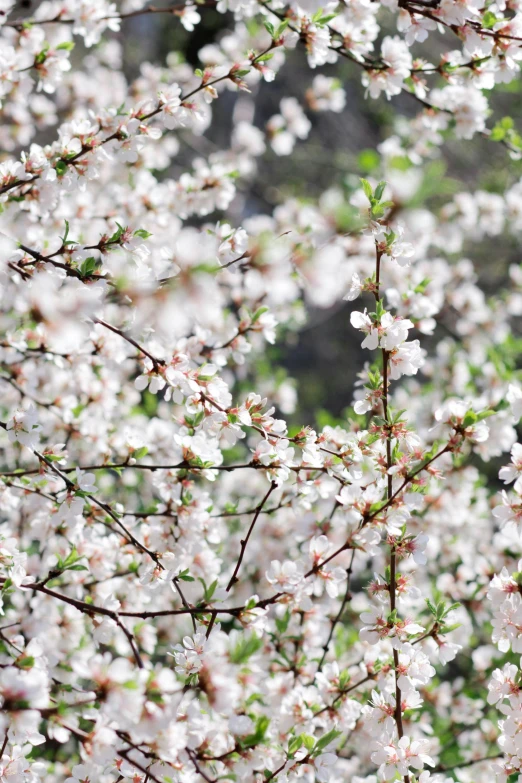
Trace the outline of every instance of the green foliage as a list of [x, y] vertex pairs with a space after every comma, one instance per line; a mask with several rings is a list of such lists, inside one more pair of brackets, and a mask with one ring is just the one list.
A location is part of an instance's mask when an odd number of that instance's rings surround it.
[[254, 634], [248, 637], [242, 637], [228, 654], [232, 663], [239, 665], [246, 663], [249, 659], [253, 655], [262, 647], [263, 643], [262, 639]]
[[54, 570], [60, 573], [67, 571], [84, 571], [89, 569], [85, 566], [78, 562], [86, 556], [80, 555], [74, 546], [71, 551], [64, 559], [58, 555], [57, 558], [57, 563]]

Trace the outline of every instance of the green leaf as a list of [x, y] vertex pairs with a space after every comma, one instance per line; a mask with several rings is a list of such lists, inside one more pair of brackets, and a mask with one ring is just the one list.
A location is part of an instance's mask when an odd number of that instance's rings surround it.
[[52, 571], [53, 575], [58, 576], [63, 572], [69, 570], [77, 571], [89, 569], [78, 562], [86, 557], [79, 554], [74, 546], [71, 551], [64, 560], [59, 556], [57, 556], [57, 567]]
[[287, 750], [289, 756], [293, 756], [301, 747], [303, 743], [302, 734], [292, 738], [288, 745], [288, 752]]
[[185, 569], [175, 577], [176, 581], [177, 579], [188, 582], [194, 582], [195, 580], [196, 579], [189, 575], [189, 570]]
[[74, 49], [75, 45], [75, 43], [71, 41], [66, 41], [61, 43], [54, 48], [57, 50], [65, 50], [70, 51]]
[[343, 732], [333, 729], [332, 729], [321, 737], [316, 743], [314, 749], [314, 754], [318, 754], [324, 750], [328, 745], [340, 736]]
[[115, 224], [119, 227], [117, 229], [111, 237], [107, 240], [106, 244], [114, 244], [118, 242], [125, 231], [126, 229], [118, 223]]
[[218, 581], [216, 578], [211, 584], [205, 591], [205, 601], [210, 602], [218, 585]]
[[65, 222], [65, 231], [64, 235], [61, 239], [63, 244], [66, 244], [69, 233], [69, 223], [66, 219]]
[[444, 623], [442, 623], [438, 628], [438, 634], [445, 634], [449, 633], [458, 628], [461, 627], [461, 623], [457, 623], [450, 625], [448, 625]]
[[24, 656], [19, 658], [14, 662], [16, 667], [23, 669], [29, 669], [33, 667], [35, 663], [34, 657], [30, 656]]
[[198, 577], [198, 581], [202, 584], [204, 592], [204, 599], [206, 603], [210, 602], [216, 589], [218, 585], [218, 581], [217, 579], [212, 582], [210, 586], [207, 586], [205, 581], [202, 577]]
[[58, 462], [62, 459], [63, 459], [60, 455], [50, 454], [45, 454], [46, 459], [50, 462]]
[[459, 608], [460, 608], [461, 604], [458, 602], [456, 602], [452, 604], [447, 608], [445, 608], [444, 612], [443, 617], [446, 617], [450, 612], [454, 611]]
[[79, 270], [82, 276], [86, 277], [91, 275], [94, 271], [96, 267], [97, 262], [94, 257], [89, 257], [84, 260], [80, 266]]
[[474, 424], [478, 421], [478, 417], [476, 413], [474, 411], [470, 410], [465, 415], [462, 424], [463, 427], [466, 428]]
[[345, 690], [343, 689], [347, 686], [351, 679], [351, 675], [347, 669], [345, 669], [340, 672], [339, 679], [339, 686], [340, 690]]
[[58, 160], [55, 165], [55, 169], [57, 173], [58, 176], [62, 176], [64, 174], [68, 167], [65, 161], [61, 160]]
[[483, 14], [482, 21], [483, 26], [487, 29], [491, 29], [498, 21], [496, 15], [492, 11], [488, 10]]
[[134, 231], [134, 236], [136, 236], [145, 239], [149, 238], [152, 234], [144, 229], [138, 229]]
[[363, 189], [364, 192], [368, 199], [371, 201], [373, 197], [373, 192], [371, 184], [365, 179], [361, 178], [361, 182]]
[[426, 290], [426, 289], [431, 282], [431, 278], [425, 278], [415, 287], [414, 292], [418, 294], [423, 294]]
[[276, 628], [280, 634], [284, 634], [288, 627], [290, 619], [290, 612], [287, 608], [285, 615], [281, 618], [276, 617], [275, 620]]
[[426, 603], [431, 613], [435, 616], [437, 616], [437, 610], [435, 606], [429, 598], [426, 598]]
[[381, 199], [386, 186], [386, 181], [383, 181], [379, 182], [375, 190], [374, 195], [375, 199], [378, 201], [382, 200]]
[[139, 448], [134, 451], [133, 456], [135, 459], [139, 460], [146, 456], [148, 452], [148, 448], [145, 446]]
[[49, 49], [49, 45], [46, 45], [40, 52], [35, 55], [35, 65], [40, 65], [44, 63], [46, 61], [47, 57], [47, 53]]
[[263, 742], [268, 728], [270, 724], [269, 716], [263, 715], [256, 720], [256, 728], [254, 733], [245, 737], [240, 744], [244, 747], [253, 747]]
[[290, 23], [290, 19], [285, 19], [277, 28], [275, 35], [275, 39], [277, 40], [278, 39], [283, 35]]
[[333, 14], [328, 14], [319, 18], [315, 20], [315, 23], [319, 26], [323, 26], [327, 25], [330, 21], [337, 17], [337, 13], [331, 13]]
[[252, 636], [246, 638], [242, 637], [232, 650], [229, 653], [229, 657], [231, 662], [238, 665], [243, 664], [262, 647], [263, 643], [261, 638], [253, 634]]
[[13, 583], [11, 578], [9, 576], [5, 581], [2, 587], [1, 592], [3, 593], [7, 592], [10, 587], [11, 587]]
[[269, 311], [269, 308], [266, 306], [262, 306], [257, 309], [257, 310], [252, 317], [252, 323], [254, 323], [265, 313]]

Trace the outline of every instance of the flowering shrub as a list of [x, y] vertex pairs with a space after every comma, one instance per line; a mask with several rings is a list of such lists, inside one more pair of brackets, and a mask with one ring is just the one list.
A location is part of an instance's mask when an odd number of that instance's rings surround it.
[[[449, 192], [434, 210], [407, 205], [422, 188], [424, 165], [448, 139], [486, 138], [517, 161], [522, 141], [511, 118], [491, 118], [488, 92], [520, 77], [522, 14], [518, 0], [352, 0], [320, 6], [319, 0], [213, 0], [149, 6], [140, 0], [45, 0], [24, 20], [10, 0], [0, 0], [0, 142], [5, 153], [0, 162], [1, 342], [0, 699], [0, 782], [141, 783], [245, 782], [476, 783], [522, 781], [522, 448], [515, 429], [522, 415], [522, 388], [515, 320], [522, 314], [522, 267], [511, 266], [509, 287], [487, 297], [466, 257], [484, 237], [521, 236], [522, 180], [498, 192]], [[253, 185], [266, 151], [289, 156], [310, 133], [315, 112], [342, 112], [347, 98], [341, 79], [313, 70], [345, 60], [360, 74], [368, 98], [403, 96], [418, 113], [398, 116], [394, 133], [380, 146], [372, 177], [329, 188], [318, 200], [283, 199], [269, 215], [238, 210], [241, 192]], [[260, 372], [265, 347], [303, 324], [307, 305], [326, 309], [344, 301], [354, 335], [368, 356], [354, 389], [347, 388], [348, 417], [322, 426], [290, 427], [284, 417], [295, 410], [295, 390], [290, 380]], [[199, 50], [197, 70], [172, 51], [163, 65], [144, 64], [132, 84], [124, 78], [115, 33], [132, 18], [163, 13], [166, 24], [194, 30], [210, 9], [226, 16], [230, 32]], [[287, 94], [267, 122], [255, 124], [253, 106], [260, 82], [272, 82], [293, 48], [303, 48], [304, 101]], [[185, 168], [181, 144], [201, 141], [213, 119], [213, 104], [228, 92], [250, 111], [234, 112], [228, 149], [214, 149]], [[440, 51], [434, 64], [411, 54], [428, 38]], [[172, 161], [184, 165], [176, 179], [167, 175]]]

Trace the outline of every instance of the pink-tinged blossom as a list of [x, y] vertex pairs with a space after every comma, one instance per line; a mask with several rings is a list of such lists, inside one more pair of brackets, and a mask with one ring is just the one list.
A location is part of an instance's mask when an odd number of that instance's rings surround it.
[[426, 764], [433, 767], [434, 761], [426, 752], [429, 747], [429, 743], [427, 739], [411, 740], [409, 736], [404, 736], [394, 744], [379, 744], [377, 749], [372, 754], [372, 761], [380, 766], [380, 770], [385, 780], [393, 780], [397, 774], [403, 777], [409, 774], [412, 770], [422, 770]]
[[42, 428], [38, 421], [38, 415], [35, 406], [32, 405], [25, 410], [18, 410], [14, 412], [10, 419], [8, 419], [6, 429], [7, 429], [9, 441], [13, 442], [17, 441], [28, 448], [33, 449], [37, 447], [39, 440], [39, 434]]
[[398, 94], [402, 91], [405, 79], [409, 77], [412, 66], [412, 58], [407, 46], [400, 38], [387, 36], [383, 40], [381, 48], [381, 58], [384, 64], [384, 68], [379, 70], [368, 69], [363, 76], [363, 82], [371, 98], [378, 98], [383, 91], [388, 99]]
[[302, 581], [304, 576], [304, 570], [302, 564], [290, 561], [286, 561], [282, 563], [276, 560], [272, 561], [269, 569], [266, 573], [266, 578], [269, 583], [276, 586], [278, 590], [291, 594], [295, 593]]
[[499, 478], [506, 484], [514, 483], [514, 489], [517, 493], [522, 495], [522, 445], [517, 443], [513, 445], [511, 452], [511, 464], [501, 468], [499, 472]]

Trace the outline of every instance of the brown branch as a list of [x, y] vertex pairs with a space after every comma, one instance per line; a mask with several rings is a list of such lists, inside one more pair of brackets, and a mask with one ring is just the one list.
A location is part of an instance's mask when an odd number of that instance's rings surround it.
[[472, 759], [451, 765], [452, 766], [437, 766], [433, 771], [433, 773], [446, 772], [452, 771], [458, 769], [471, 766], [475, 764], [482, 763], [486, 761], [493, 761], [504, 757], [500, 754], [491, 756], [486, 756], [476, 759]]
[[[96, 21], [102, 21], [117, 20], [124, 21], [140, 16], [165, 13], [174, 16], [180, 15], [177, 12], [181, 11], [189, 4], [184, 2], [165, 7], [148, 6], [144, 8], [125, 13], [109, 15], [101, 17]], [[32, 26], [40, 25], [59, 24], [74, 24], [77, 19], [63, 18], [59, 13], [55, 17], [44, 19], [37, 19], [29, 17], [25, 19], [18, 19], [5, 22], [4, 26], [18, 29], [22, 29], [29, 24]], [[197, 8], [206, 7], [213, 7], [215, 4], [215, 0], [204, 0], [206, 2], [198, 3]]]
[[353, 571], [353, 564], [356, 550], [353, 549], [349, 566], [346, 572], [347, 574], [347, 583], [345, 593], [341, 605], [337, 614], [331, 622], [331, 628], [327, 640], [323, 646], [323, 653], [318, 665], [317, 672], [320, 672], [324, 663], [337, 625], [340, 621], [347, 604], [352, 599], [351, 590], [351, 579]]
[[166, 363], [163, 359], [158, 359], [144, 348], [130, 336], [122, 330], [95, 316], [92, 320], [96, 323], [110, 330], [121, 337], [140, 351], [143, 355], [147, 357], [152, 361], [155, 372], [159, 371], [160, 367], [164, 367]]
[[238, 580], [237, 576], [239, 572], [247, 545], [256, 523], [263, 508], [268, 499], [277, 486], [276, 482], [272, 482], [269, 488], [261, 502], [256, 509], [255, 513], [246, 536], [240, 543], [241, 547], [239, 557], [230, 580], [226, 589], [228, 593]]

